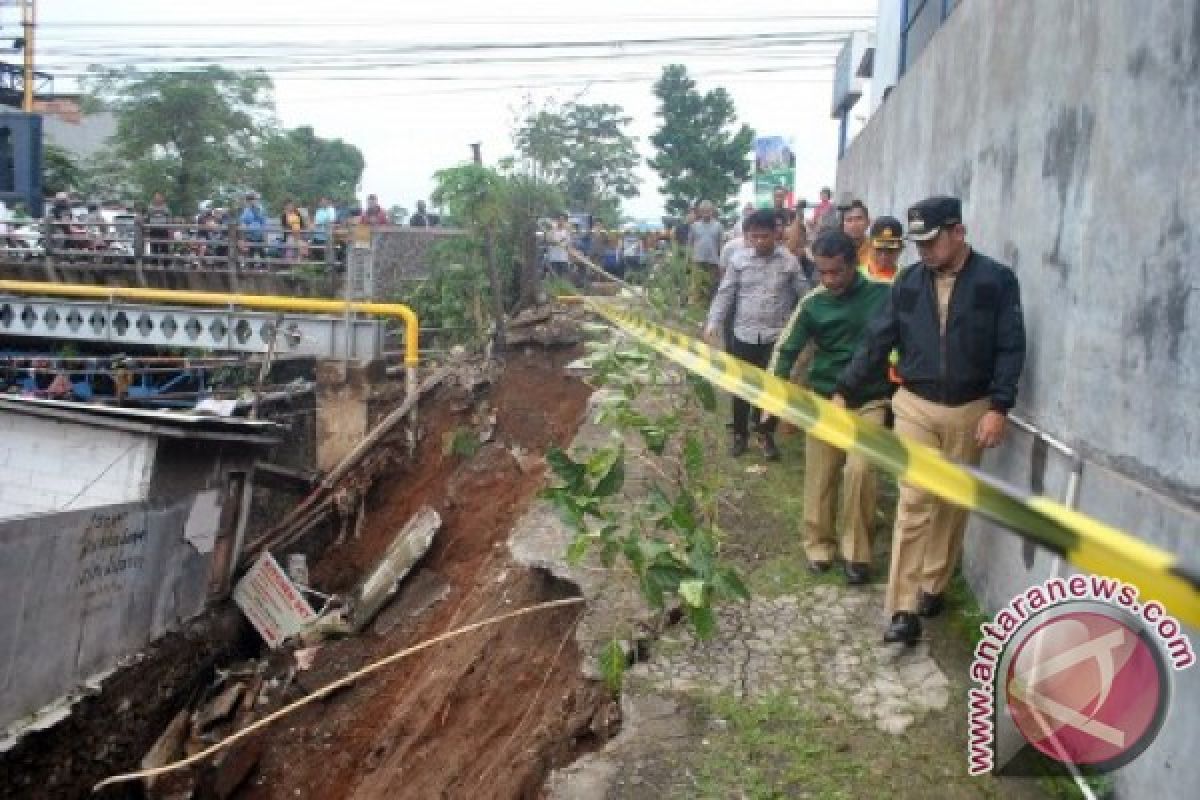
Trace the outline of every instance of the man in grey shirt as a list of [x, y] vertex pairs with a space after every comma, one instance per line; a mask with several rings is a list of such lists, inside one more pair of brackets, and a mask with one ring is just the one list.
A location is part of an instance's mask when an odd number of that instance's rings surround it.
[[705, 200], [700, 203], [697, 209], [697, 218], [689, 230], [688, 246], [692, 264], [694, 293], [705, 302], [709, 301], [712, 291], [718, 284], [721, 277], [718, 270], [723, 234], [722, 224], [715, 218], [715, 206], [709, 201]]
[[[787, 323], [797, 302], [811, 288], [796, 258], [776, 241], [776, 217], [772, 210], [761, 210], [751, 215], [745, 224], [747, 246], [734, 251], [710, 309], [705, 328], [705, 338], [714, 345], [729, 313], [734, 315], [731, 337], [726, 348], [734, 356], [761, 368], [767, 367], [775, 343]], [[733, 441], [731, 453], [735, 458], [745, 453], [748, 443], [750, 407], [746, 401], [733, 397]], [[773, 435], [774, 417], [761, 427], [764, 457], [774, 461], [779, 458]]]

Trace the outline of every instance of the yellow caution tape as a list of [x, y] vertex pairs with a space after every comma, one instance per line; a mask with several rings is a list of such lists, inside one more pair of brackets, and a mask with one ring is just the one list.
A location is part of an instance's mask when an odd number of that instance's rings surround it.
[[841, 449], [852, 450], [905, 483], [923, 488], [944, 500], [977, 513], [1058, 554], [1082, 570], [1122, 580], [1137, 587], [1142, 602], [1155, 599], [1180, 620], [1200, 627], [1200, 566], [1182, 564], [1177, 557], [1124, 532], [1047, 499], [1014, 489], [973, 469], [948, 461], [940, 452], [836, 406], [813, 393], [674, 330], [656, 324], [611, 304], [588, 300], [589, 307], [625, 331], [697, 375]]

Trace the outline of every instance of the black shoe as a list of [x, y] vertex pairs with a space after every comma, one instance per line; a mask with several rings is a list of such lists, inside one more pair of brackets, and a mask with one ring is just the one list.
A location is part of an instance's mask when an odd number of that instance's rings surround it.
[[930, 618], [936, 617], [944, 611], [945, 603], [944, 594], [932, 594], [921, 591], [918, 597], [918, 605], [917, 612], [921, 617]]
[[809, 560], [807, 567], [809, 572], [814, 575], [819, 575], [828, 571], [831, 567], [831, 561], [813, 561]]
[[845, 573], [847, 585], [858, 586], [868, 583], [870, 576], [870, 569], [868, 564], [856, 562], [845, 562]]
[[771, 433], [763, 434], [763, 450], [764, 458], [769, 461], [779, 461], [781, 456]]
[[885, 631], [883, 637], [884, 643], [903, 643], [909, 646], [915, 645], [921, 634], [921, 625], [917, 615], [911, 612], [898, 612], [893, 615], [891, 622]]
[[734, 458], [738, 458], [746, 453], [748, 445], [747, 436], [743, 434], [734, 434], [733, 441], [730, 450], [730, 456]]

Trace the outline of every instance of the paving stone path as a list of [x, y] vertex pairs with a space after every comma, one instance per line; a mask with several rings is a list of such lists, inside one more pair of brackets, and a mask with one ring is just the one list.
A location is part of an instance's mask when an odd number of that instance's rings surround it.
[[779, 692], [800, 692], [834, 711], [839, 705], [863, 721], [870, 720], [881, 730], [898, 736], [927, 712], [946, 708], [949, 700], [949, 680], [930, 655], [927, 642], [912, 648], [880, 642], [881, 588], [853, 589], [829, 585], [815, 587], [800, 595], [786, 595], [774, 598], [755, 598], [748, 603], [727, 605], [719, 609], [718, 633], [710, 641], [697, 640], [688, 628], [673, 628], [660, 641], [653, 660], [634, 666], [629, 677], [659, 690], [721, 692], [752, 699]]

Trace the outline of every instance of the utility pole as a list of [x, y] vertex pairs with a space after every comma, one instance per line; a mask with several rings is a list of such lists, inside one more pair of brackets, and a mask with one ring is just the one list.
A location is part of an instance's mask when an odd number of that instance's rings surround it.
[[23, 110], [27, 113], [33, 112], [34, 90], [34, 63], [33, 59], [35, 16], [35, 0], [22, 0], [22, 18], [24, 33], [24, 85]]
[[[492, 294], [492, 310], [495, 328], [495, 336], [493, 342], [493, 352], [498, 353], [503, 352], [505, 345], [505, 331], [502, 287], [496, 262], [493, 226], [493, 221], [489, 219], [486, 223], [484, 249], [489, 278], [489, 282]], [[482, 165], [481, 143], [472, 143], [470, 146], [472, 150], [473, 162], [477, 165]]]

